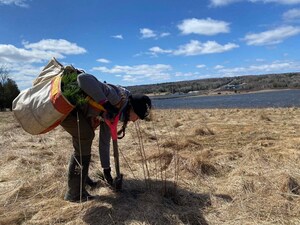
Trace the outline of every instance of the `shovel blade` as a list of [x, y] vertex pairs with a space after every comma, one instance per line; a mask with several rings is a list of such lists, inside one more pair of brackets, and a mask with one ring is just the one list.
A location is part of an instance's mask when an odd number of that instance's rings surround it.
[[117, 191], [121, 191], [122, 189], [123, 175], [124, 174], [120, 174], [120, 176], [116, 177], [114, 181], [115, 190]]

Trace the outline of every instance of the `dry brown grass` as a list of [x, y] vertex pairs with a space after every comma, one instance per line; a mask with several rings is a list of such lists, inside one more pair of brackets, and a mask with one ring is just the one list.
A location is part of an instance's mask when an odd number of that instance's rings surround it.
[[[300, 224], [300, 109], [295, 108], [279, 109], [270, 108], [266, 109], [235, 109], [185, 110], [155, 110], [151, 122], [139, 122], [138, 126], [131, 124], [124, 139], [119, 142], [120, 151], [121, 171], [124, 175], [123, 192], [118, 194], [104, 184], [90, 192], [99, 196], [95, 201], [80, 204], [65, 202], [63, 198], [66, 188], [67, 166], [72, 150], [71, 140], [68, 134], [59, 127], [47, 134], [34, 136], [25, 133], [15, 121], [11, 112], [0, 113], [0, 224], [158, 224]], [[96, 179], [100, 167], [96, 137], [93, 147], [93, 160], [90, 170], [91, 177]]]

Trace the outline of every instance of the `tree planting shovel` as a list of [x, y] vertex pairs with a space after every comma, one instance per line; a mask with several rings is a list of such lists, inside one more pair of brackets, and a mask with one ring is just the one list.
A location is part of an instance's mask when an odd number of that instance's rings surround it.
[[122, 189], [122, 186], [123, 174], [120, 173], [119, 156], [118, 145], [117, 138], [118, 140], [117, 131], [117, 127], [120, 115], [120, 113], [115, 117], [114, 121], [110, 121], [109, 119], [105, 119], [106, 124], [109, 126], [113, 143], [113, 148], [115, 165], [116, 173], [116, 177], [114, 181], [114, 185], [117, 192], [118, 191]]

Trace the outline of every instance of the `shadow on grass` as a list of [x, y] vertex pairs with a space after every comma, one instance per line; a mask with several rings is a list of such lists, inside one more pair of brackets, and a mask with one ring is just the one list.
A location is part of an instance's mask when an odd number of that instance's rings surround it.
[[[149, 181], [147, 182], [139, 180], [125, 180], [123, 184], [123, 190], [114, 196], [100, 196], [97, 198], [95, 206], [89, 208], [83, 217], [83, 219], [86, 223], [91, 225], [112, 224], [155, 224], [159, 225], [174, 224], [197, 224], [206, 225], [208, 224], [202, 213], [202, 210], [211, 205], [211, 198], [210, 194], [200, 194], [175, 187], [173, 182], [163, 181]], [[227, 195], [219, 195], [218, 197], [226, 201], [232, 201], [231, 197]]]

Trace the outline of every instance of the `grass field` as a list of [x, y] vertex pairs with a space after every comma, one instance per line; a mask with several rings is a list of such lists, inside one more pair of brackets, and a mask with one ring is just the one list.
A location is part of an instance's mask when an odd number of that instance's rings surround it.
[[[268, 108], [264, 109], [154, 110], [151, 121], [142, 121], [130, 124], [127, 130], [125, 138], [119, 141], [121, 170], [124, 175], [123, 191], [117, 193], [103, 182], [99, 182], [99, 187], [89, 191], [98, 196], [96, 200], [79, 204], [67, 202], [63, 200], [67, 182], [67, 167], [72, 151], [71, 137], [60, 126], [46, 134], [34, 136], [26, 133], [15, 120], [11, 112], [0, 112], [0, 224], [126, 224], [130, 225], [141, 224], [210, 224], [214, 225], [227, 224], [300, 224], [300, 108]], [[90, 177], [99, 180], [100, 163], [97, 151], [98, 136], [93, 143]], [[111, 161], [113, 166], [113, 157], [111, 153]]]

